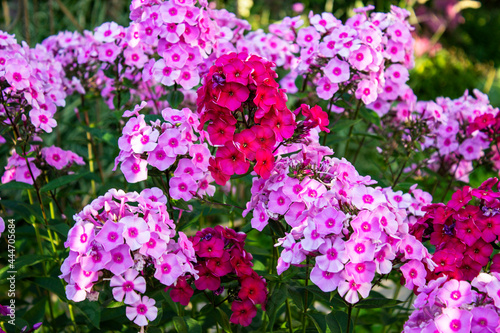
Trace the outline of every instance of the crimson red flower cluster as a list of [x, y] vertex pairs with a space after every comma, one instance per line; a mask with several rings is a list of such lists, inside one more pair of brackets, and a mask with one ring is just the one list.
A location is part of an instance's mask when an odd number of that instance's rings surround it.
[[283, 89], [279, 89], [279, 85], [274, 79], [278, 76], [272, 68], [275, 64], [257, 56], [244, 53], [230, 53], [217, 59], [204, 80], [204, 84], [198, 89], [197, 107], [201, 116], [199, 130], [203, 129], [206, 123], [209, 123], [206, 129], [211, 143], [220, 147], [217, 151], [215, 159], [211, 159], [209, 168], [216, 182], [221, 185], [225, 184], [232, 174], [245, 174], [250, 166], [250, 161], [256, 161], [254, 169], [261, 177], [268, 178], [274, 165], [274, 149], [276, 144], [292, 137], [296, 126], [295, 116], [286, 106], [287, 97]]
[[[256, 304], [261, 304], [264, 308], [267, 298], [267, 282], [252, 269], [252, 255], [244, 250], [246, 234], [234, 231], [233, 229], [216, 226], [213, 228], [206, 228], [197, 232], [195, 236], [190, 238], [196, 255], [197, 263], [194, 268], [198, 271], [199, 278], [194, 281], [194, 286], [201, 291], [208, 289], [219, 295], [224, 292], [223, 282], [238, 281], [238, 288], [231, 288], [228, 292], [228, 299], [233, 301], [231, 306], [232, 314], [229, 321], [244, 326], [250, 325], [257, 312]], [[195, 292], [190, 283], [193, 279], [184, 277], [177, 280], [177, 285], [168, 287], [167, 290], [171, 288], [170, 295], [172, 300], [186, 306]]]
[[[492, 272], [500, 272], [500, 254], [492, 256], [494, 243], [499, 239], [500, 233], [500, 194], [498, 190], [498, 178], [490, 178], [476, 189], [466, 186], [454, 193], [451, 200], [445, 205], [441, 203], [429, 205], [422, 209], [427, 213], [414, 224], [411, 231], [419, 241], [430, 240], [430, 244], [434, 245], [436, 249], [432, 259], [438, 265], [433, 272], [428, 272], [427, 279], [429, 281], [445, 275], [451, 279], [472, 281], [480, 272], [482, 268], [488, 268]], [[492, 190], [496, 187], [497, 191]]]

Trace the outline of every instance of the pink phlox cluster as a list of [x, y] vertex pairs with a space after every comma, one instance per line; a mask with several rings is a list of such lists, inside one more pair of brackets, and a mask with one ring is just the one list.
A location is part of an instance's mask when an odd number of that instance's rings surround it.
[[311, 281], [325, 292], [337, 290], [349, 303], [357, 303], [360, 297], [367, 298], [376, 274], [388, 274], [396, 264], [403, 262], [401, 268], [408, 288], [425, 285], [426, 267], [432, 271], [433, 265], [428, 252], [421, 242], [408, 233], [409, 226], [425, 213], [420, 209], [433, 200], [429, 194], [413, 187], [411, 194], [386, 188], [372, 187], [376, 182], [368, 176], [361, 176], [350, 162], [344, 159], [331, 158], [333, 151], [316, 143], [302, 146], [298, 153], [281, 159], [277, 162], [268, 179], [254, 178], [252, 188], [252, 200], [248, 202], [243, 215], [253, 212], [252, 226], [260, 232], [272, 219], [278, 223], [284, 219], [285, 236], [275, 245], [283, 248], [277, 267], [279, 275], [293, 265], [301, 265], [306, 258], [315, 259], [315, 265], [311, 272]]
[[[1, 182], [6, 183], [12, 181], [22, 182], [30, 184], [33, 184], [33, 177], [36, 178], [41, 175], [43, 169], [50, 167], [67, 172], [70, 172], [70, 168], [74, 165], [85, 165], [83, 158], [72, 151], [68, 150], [64, 150], [55, 146], [51, 146], [42, 148], [36, 157], [28, 157], [26, 162], [25, 157], [19, 155], [15, 150], [12, 150], [12, 154], [8, 159], [4, 174], [2, 175]], [[36, 148], [31, 148], [30, 152], [34, 152]], [[27, 164], [27, 160], [29, 164], [29, 168]]]
[[429, 167], [433, 170], [438, 170], [443, 162], [450, 167], [450, 173], [455, 172], [455, 177], [465, 182], [469, 181], [469, 174], [473, 169], [473, 162], [480, 160], [488, 149], [493, 145], [488, 135], [481, 131], [476, 130], [471, 133], [468, 129], [477, 119], [497, 116], [499, 109], [492, 107], [486, 95], [475, 89], [473, 97], [466, 91], [462, 97], [453, 100], [449, 98], [439, 98], [434, 101], [417, 103], [416, 114], [424, 120], [429, 130], [422, 148], [426, 150], [436, 150], [429, 162]]
[[293, 70], [282, 80], [282, 86], [292, 93], [298, 90], [294, 83], [296, 76], [305, 74], [312, 75], [318, 96], [323, 99], [330, 100], [336, 92], [352, 84], [351, 93], [369, 107], [378, 101], [377, 106], [384, 104], [384, 107], [373, 108], [380, 113], [387, 112], [390, 102], [405, 94], [407, 88], [408, 70], [414, 66], [413, 53], [413, 39], [411, 35], [412, 28], [407, 21], [410, 12], [393, 6], [390, 13], [359, 11], [344, 24], [330, 13], [315, 14], [311, 12], [309, 16], [310, 26], [298, 28], [303, 24], [302, 20], [288, 18], [270, 28], [271, 32], [289, 42], [282, 53], [286, 57], [289, 50], [298, 56], [288, 58]]
[[95, 294], [103, 287], [102, 282], [109, 280], [114, 299], [127, 305], [127, 317], [138, 325], [143, 326], [156, 318], [157, 309], [154, 305], [155, 301], [145, 296], [147, 285], [146, 280], [154, 278], [166, 286], [175, 284], [178, 279], [188, 274], [197, 278], [197, 272], [193, 266], [196, 262], [193, 245], [182, 232], [178, 232], [179, 240], [173, 239], [176, 235], [175, 225], [168, 215], [166, 207], [167, 198], [159, 188], [144, 189], [141, 193], [111, 189], [104, 195], [94, 200], [74, 216], [75, 224], [69, 231], [67, 241], [63, 244], [70, 250], [61, 267], [61, 278], [67, 282], [66, 293], [68, 299], [77, 302], [90, 298], [95, 298]]
[[447, 280], [446, 276], [433, 280], [424, 286], [419, 287], [417, 291], [418, 295], [414, 303], [415, 310], [405, 324], [403, 332], [407, 333], [436, 332], [442, 333], [455, 332], [465, 333], [496, 332], [500, 329], [499, 317], [500, 313], [500, 282], [498, 273], [480, 273], [472, 282], [456, 280]]
[[[132, 4], [130, 17], [132, 21], [129, 28], [130, 34], [129, 44], [136, 45], [147, 43], [154, 46], [156, 52], [161, 58], [148, 64], [156, 81], [168, 86], [177, 84], [186, 89], [190, 89], [198, 85], [200, 81], [200, 75], [207, 71], [214, 58], [210, 62], [207, 58], [217, 50], [220, 54], [231, 51], [235, 48], [231, 43], [234, 35], [239, 35], [239, 29], [248, 29], [248, 23], [238, 19], [232, 14], [226, 11], [210, 11], [207, 7], [207, 3], [201, 0], [198, 5], [196, 1], [165, 1], [161, 2], [150, 1]], [[217, 22], [229, 24], [221, 27]]]
[[21, 112], [24, 119], [28, 118], [30, 123], [34, 126], [34, 132], [45, 132], [50, 133], [57, 124], [54, 116], [58, 106], [65, 106], [65, 100], [67, 93], [64, 88], [63, 81], [65, 73], [61, 65], [50, 51], [42, 44], [37, 44], [34, 48], [30, 48], [24, 41], [20, 46], [13, 35], [0, 31], [2, 42], [0, 49], [0, 84], [2, 92], [2, 102], [0, 108], [0, 116], [5, 119], [5, 124], [10, 125], [13, 120], [18, 119]]
[[204, 131], [198, 132], [199, 119], [197, 115], [187, 108], [180, 110], [166, 108], [161, 111], [162, 120], [150, 121], [149, 126], [145, 120], [145, 115], [139, 113], [147, 104], [143, 102], [140, 106], [136, 106], [133, 111], [125, 111], [124, 116], [130, 117], [123, 129], [122, 135], [118, 140], [120, 152], [115, 161], [115, 169], [120, 163], [120, 169], [128, 182], [133, 183], [148, 179], [148, 165], [162, 172], [173, 172], [169, 185], [171, 197], [176, 200], [181, 199], [188, 201], [195, 196], [214, 195], [215, 187], [210, 184], [214, 181], [208, 170], [211, 154], [204, 140], [206, 135]]

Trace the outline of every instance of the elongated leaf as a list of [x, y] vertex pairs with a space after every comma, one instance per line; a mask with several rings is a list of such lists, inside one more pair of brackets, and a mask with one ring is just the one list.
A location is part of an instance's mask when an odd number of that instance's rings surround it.
[[403, 302], [400, 302], [402, 301], [392, 299], [384, 298], [369, 298], [359, 301], [355, 306], [355, 307], [364, 309], [375, 308], [380, 308], [393, 307]]
[[95, 302], [91, 302], [87, 300], [81, 302], [74, 303], [74, 304], [82, 313], [89, 321], [93, 326], [99, 329], [100, 327], [101, 311], [99, 303]]
[[216, 317], [217, 315], [217, 321], [221, 326], [225, 332], [229, 333], [233, 332], [232, 331], [228, 316], [227, 315], [221, 308], [217, 308]]
[[184, 98], [184, 97], [183, 93], [177, 90], [168, 93], [166, 98], [171, 107], [175, 109], [183, 102]]
[[341, 119], [335, 123], [331, 129], [332, 132], [342, 130], [347, 129], [362, 121], [361, 119], [353, 119], [355, 120], [349, 119]]
[[40, 277], [34, 279], [33, 282], [41, 287], [50, 291], [57, 295], [62, 301], [67, 301], [67, 300], [64, 287], [60, 279], [53, 277]]
[[181, 317], [177, 316], [173, 318], [174, 327], [178, 333], [187, 333], [188, 331], [188, 327], [183, 317]]
[[[348, 321], [349, 319], [347, 313], [340, 311], [332, 311], [331, 313], [326, 316], [326, 322], [332, 333], [348, 333], [347, 331]], [[349, 333], [353, 332], [353, 328], [352, 317], [351, 320], [351, 324], [349, 328]]]
[[54, 259], [50, 256], [46, 255], [39, 255], [33, 254], [35, 255], [24, 255], [17, 257], [14, 263], [13, 262], [14, 267], [7, 266], [3, 269], [2, 270], [0, 274], [0, 279], [4, 279], [7, 275], [9, 275], [8, 271], [18, 271], [24, 267], [27, 266], [31, 266], [41, 262], [43, 262], [47, 260], [52, 260]]
[[30, 189], [34, 189], [33, 185], [21, 182], [12, 181], [1, 185], [0, 186], [0, 190], [19, 190]]
[[309, 318], [313, 323], [316, 328], [317, 332], [321, 333], [326, 331], [326, 324], [324, 318], [324, 316], [318, 313], [307, 313], [307, 315]]
[[40, 192], [44, 192], [56, 189], [63, 186], [73, 182], [91, 173], [89, 172], [85, 172], [81, 173], [60, 177], [54, 180], [43, 186], [40, 190]]
[[188, 318], [186, 321], [188, 328], [190, 333], [202, 333], [202, 327], [200, 323], [194, 319], [192, 318]]

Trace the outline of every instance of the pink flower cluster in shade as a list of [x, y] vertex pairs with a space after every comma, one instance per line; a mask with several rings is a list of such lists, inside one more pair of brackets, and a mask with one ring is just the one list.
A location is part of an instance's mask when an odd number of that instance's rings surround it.
[[[252, 269], [252, 255], [244, 249], [246, 234], [234, 231], [233, 229], [217, 226], [213, 228], [205, 228], [189, 239], [193, 244], [193, 248], [196, 255], [196, 263], [194, 267], [198, 272], [198, 277], [194, 282], [194, 286], [201, 291], [209, 289], [218, 295], [225, 291], [220, 279], [227, 278], [238, 281], [238, 285], [235, 289], [231, 289], [230, 294], [237, 294], [232, 300], [231, 308], [233, 312], [230, 318], [231, 323], [247, 326], [251, 323], [257, 312], [256, 305], [261, 304], [264, 309], [267, 297], [267, 282]], [[187, 276], [178, 280], [176, 284], [166, 288], [166, 291], [171, 288], [170, 295], [174, 301], [186, 306], [194, 293], [192, 286], [194, 280]]]
[[94, 200], [80, 212], [74, 216], [76, 223], [69, 231], [67, 241], [63, 244], [70, 250], [68, 256], [62, 264], [60, 277], [67, 282], [66, 293], [68, 299], [77, 302], [89, 299], [96, 299], [105, 277], [111, 277], [110, 283], [114, 299], [129, 306], [126, 310], [127, 317], [139, 326], [144, 326], [156, 318], [157, 312], [154, 300], [145, 295], [147, 285], [146, 281], [153, 277], [165, 286], [173, 285], [181, 277], [188, 274], [197, 278], [197, 272], [193, 265], [196, 261], [192, 243], [182, 232], [178, 232], [178, 240], [173, 239], [176, 235], [175, 225], [168, 215], [166, 207], [167, 198], [159, 188], [144, 189], [140, 194], [136, 192], [125, 193], [124, 191], [113, 189]]
[[404, 325], [403, 333], [447, 333], [451, 332], [464, 333], [479, 333], [498, 332], [500, 325], [499, 319], [500, 311], [500, 275], [496, 273], [487, 274], [482, 272], [470, 282], [456, 279], [447, 280], [446, 276], [431, 281], [427, 284], [418, 288], [418, 295], [414, 303], [415, 310]]
[[[49, 147], [45, 147], [40, 150], [36, 157], [31, 157], [25, 158], [12, 150], [12, 154], [8, 159], [4, 174], [2, 175], [1, 180], [2, 184], [12, 181], [22, 182], [24, 183], [33, 184], [33, 176], [35, 180], [41, 175], [43, 168], [52, 167], [57, 170], [61, 170], [66, 173], [70, 172], [70, 168], [75, 164], [80, 165], [85, 165], [83, 158], [71, 151], [54, 146]], [[39, 148], [32, 148], [31, 152], [36, 150]]]
[[0, 79], [1, 95], [0, 116], [5, 119], [4, 124], [9, 125], [16, 119], [23, 117], [25, 128], [29, 123], [35, 127], [29, 131], [38, 132], [42, 131], [50, 133], [57, 124], [54, 115], [58, 106], [65, 106], [66, 93], [63, 83], [65, 73], [59, 62], [55, 61], [53, 54], [43, 45], [37, 44], [34, 48], [30, 48], [26, 43], [19, 45], [13, 35], [0, 31]]
[[439, 98], [434, 102], [418, 102], [416, 113], [422, 119], [426, 121], [429, 132], [423, 145], [423, 149], [436, 151], [429, 162], [431, 169], [437, 170], [442, 163], [453, 166], [451, 172], [457, 169], [455, 178], [468, 182], [468, 175], [473, 169], [473, 162], [481, 159], [485, 155], [485, 151], [491, 147], [491, 140], [487, 133], [474, 129], [474, 125], [483, 119], [497, 116], [500, 110], [491, 106], [487, 96], [479, 91], [474, 89], [474, 96], [469, 95], [467, 90], [462, 97], [454, 100], [447, 98]]
[[268, 223], [279, 223], [285, 231], [285, 236], [275, 245], [283, 248], [277, 267], [279, 275], [293, 265], [299, 266], [309, 257], [316, 261], [309, 278], [322, 290], [328, 292], [336, 290], [350, 303], [357, 303], [360, 295], [365, 299], [370, 292], [375, 274], [388, 274], [396, 264], [405, 263], [400, 268], [406, 280], [406, 287], [421, 286], [425, 284], [426, 269], [424, 262], [432, 271], [433, 265], [428, 252], [421, 242], [408, 232], [409, 228], [423, 212], [421, 208], [431, 202], [432, 198], [429, 194], [413, 187], [411, 193], [396, 192], [389, 188], [371, 187], [375, 182], [368, 176], [360, 176], [354, 167], [347, 160], [328, 157], [333, 151], [316, 143], [302, 146], [298, 153], [281, 159], [277, 162], [268, 179], [254, 178], [252, 188], [252, 198], [243, 214], [253, 213], [252, 226], [260, 232]]
[[377, 99], [394, 100], [408, 89], [406, 82], [408, 78], [408, 69], [413, 67], [413, 39], [411, 35], [412, 28], [407, 21], [410, 12], [392, 5], [390, 13], [368, 13], [374, 6], [356, 9], [356, 15], [348, 19], [344, 24], [330, 13], [309, 14], [309, 26], [299, 29], [304, 23], [301, 17], [285, 18], [281, 23], [271, 25], [269, 29], [275, 36], [265, 38], [268, 44], [280, 45], [288, 40], [288, 47], [284, 47], [283, 55], [290, 51], [298, 54], [295, 59], [289, 61], [292, 68], [289, 74], [281, 81], [281, 85], [291, 94], [299, 91], [294, 82], [298, 75], [308, 74], [313, 78], [312, 83], [319, 97], [326, 100], [331, 99], [337, 91], [351, 85], [350, 92], [367, 105], [374, 103]]
[[210, 68], [202, 86], [198, 90], [198, 98], [197, 103], [200, 116], [200, 130], [208, 123], [206, 130], [208, 134], [208, 138], [212, 145], [219, 146], [215, 159], [210, 160], [210, 170], [216, 182], [223, 186], [232, 174], [246, 174], [252, 160], [257, 162], [253, 170], [263, 177], [267, 178], [274, 164], [274, 148], [276, 144], [292, 137], [296, 127], [295, 116], [286, 106], [287, 98], [283, 90], [279, 89], [278, 84], [275, 80], [277, 74], [270, 68], [275, 65], [256, 55], [249, 56], [245, 53], [231, 53], [217, 59], [214, 66]]
[[162, 172], [173, 172], [173, 176], [169, 181], [170, 194], [173, 199], [182, 199], [188, 202], [193, 196], [214, 195], [215, 187], [209, 184], [213, 181], [208, 171], [210, 154], [207, 144], [203, 143], [205, 134], [204, 130], [199, 132], [200, 136], [196, 135], [195, 130], [199, 124], [198, 116], [186, 108], [179, 110], [167, 108], [161, 111], [163, 121], [158, 119], [147, 124], [145, 120], [145, 115], [139, 113], [146, 105], [146, 101], [131, 111], [126, 111], [123, 117], [130, 117], [123, 129], [123, 134], [118, 141], [120, 152], [115, 161], [115, 167], [121, 162], [120, 168], [128, 182], [133, 183], [148, 179], [148, 164]]
[[437, 266], [433, 272], [428, 275], [428, 280], [433, 280], [445, 276], [449, 279], [472, 281], [487, 266], [491, 272], [500, 273], [500, 254], [493, 255], [494, 246], [500, 235], [500, 193], [494, 190], [498, 185], [498, 179], [492, 178], [483, 183], [479, 188], [475, 189], [466, 186], [452, 194], [452, 198], [446, 205], [441, 203], [429, 205], [422, 209], [427, 213], [416, 222], [411, 229], [411, 233], [418, 239], [422, 241], [428, 240], [436, 249], [432, 257]]

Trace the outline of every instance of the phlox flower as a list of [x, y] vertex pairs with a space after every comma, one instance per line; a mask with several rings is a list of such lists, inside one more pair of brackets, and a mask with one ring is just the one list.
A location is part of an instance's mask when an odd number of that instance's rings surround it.
[[216, 155], [216, 159], [218, 159], [223, 173], [229, 175], [238, 174], [242, 174], [246, 173], [249, 167], [249, 163], [245, 159], [245, 155], [237, 149], [232, 141], [227, 141], [223, 147], [218, 148]]
[[131, 256], [130, 251], [130, 247], [126, 244], [122, 244], [111, 250], [110, 255], [111, 253], [111, 260], [106, 266], [106, 268], [116, 275], [119, 275], [125, 272], [129, 268], [133, 266], [134, 262]]
[[381, 191], [371, 187], [363, 186], [357, 186], [353, 188], [351, 193], [352, 197], [352, 201], [355, 206], [359, 209], [363, 209], [372, 210], [385, 201], [385, 197]]
[[139, 272], [133, 269], [128, 269], [123, 276], [119, 275], [112, 276], [110, 283], [110, 287], [116, 287], [112, 289], [113, 296], [116, 301], [121, 302], [124, 300], [125, 304], [133, 304], [140, 301], [140, 297], [136, 292], [144, 293], [146, 290], [146, 282], [143, 276], [139, 276], [138, 278]]
[[457, 308], [445, 308], [440, 316], [435, 319], [435, 324], [440, 332], [449, 332], [468, 333], [471, 329], [472, 313], [466, 310], [462, 310]]
[[188, 201], [192, 199], [193, 195], [192, 193], [196, 193], [197, 189], [197, 185], [192, 176], [186, 174], [181, 177], [171, 177], [169, 184], [169, 191], [172, 198], [177, 200], [182, 199], [185, 201]]
[[334, 273], [340, 272], [344, 267], [344, 263], [348, 262], [348, 257], [345, 251], [345, 246], [344, 241], [338, 237], [334, 239], [329, 238], [325, 239], [324, 243], [319, 246], [319, 251], [322, 255], [316, 257], [316, 266], [323, 271], [326, 271]]
[[54, 167], [59, 170], [63, 169], [68, 163], [69, 162], [67, 158], [67, 152], [58, 147], [52, 146], [50, 147], [45, 147], [41, 149], [42, 156], [44, 157], [46, 161], [49, 165]]
[[128, 319], [132, 321], [136, 324], [140, 326], [145, 326], [148, 324], [148, 320], [152, 321], [156, 319], [158, 311], [157, 307], [155, 307], [155, 300], [147, 296], [143, 296], [142, 299], [134, 303], [129, 307], [126, 308], [126, 315]]
[[473, 298], [473, 294], [471, 291], [471, 285], [466, 281], [460, 281], [453, 279], [446, 282], [442, 287], [439, 292], [437, 296], [449, 307], [459, 307], [463, 304], [467, 304], [472, 302]]
[[362, 100], [364, 104], [369, 104], [374, 102], [377, 98], [377, 87], [375, 83], [369, 80], [361, 80], [361, 81], [358, 85], [357, 89], [355, 93], [356, 98]]
[[37, 128], [39, 128], [43, 130], [48, 133], [51, 133], [53, 128], [57, 126], [57, 123], [55, 119], [53, 119], [53, 115], [48, 111], [42, 109], [38, 109], [34, 108], [29, 112], [31, 123]]
[[316, 88], [318, 96], [319, 97], [325, 100], [327, 100], [331, 99], [338, 90], [339, 88], [338, 84], [334, 83], [331, 82], [328, 77], [322, 77], [317, 83], [317, 88]]
[[167, 286], [174, 284], [178, 277], [180, 277], [183, 273], [179, 258], [178, 256], [172, 253], [163, 254], [160, 258], [156, 260], [155, 265], [156, 270], [154, 276], [157, 279], [163, 284]]
[[120, 168], [128, 183], [134, 183], [139, 182], [147, 179], [147, 167], [148, 161], [138, 158], [134, 156], [129, 156], [131, 157], [126, 158], [121, 165]]
[[70, 250], [83, 254], [86, 253], [91, 243], [94, 238], [94, 225], [90, 223], [78, 223], [72, 227], [68, 234], [67, 240], [64, 244], [66, 248], [70, 247]]
[[186, 306], [188, 305], [191, 298], [194, 293], [194, 291], [192, 287], [186, 282], [186, 278], [184, 277], [180, 277], [172, 288], [170, 292], [170, 296], [174, 302], [179, 302], [181, 305]]
[[371, 282], [375, 276], [376, 264], [372, 261], [366, 261], [368, 262], [356, 263], [348, 262], [345, 267], [345, 271], [349, 275], [353, 277], [355, 281], [357, 281], [361, 283], [366, 282]]
[[154, 150], [157, 145], [156, 139], [157, 141], [160, 132], [150, 127], [146, 127], [139, 135], [133, 136], [130, 142], [132, 150], [136, 153], [141, 154], [145, 152]]
[[86, 271], [96, 272], [104, 268], [107, 263], [111, 260], [111, 256], [108, 251], [103, 251], [94, 246], [92, 250], [88, 255], [81, 258], [81, 267]]
[[242, 326], [249, 326], [251, 323], [253, 318], [257, 314], [257, 310], [255, 306], [251, 300], [247, 299], [242, 301], [233, 301], [231, 308], [232, 314], [230, 318], [230, 322], [234, 324], [238, 324]]
[[473, 316], [471, 324], [471, 333], [492, 332], [496, 332], [499, 322], [499, 316], [497, 312], [493, 308], [483, 307], [476, 307], [471, 310]]
[[374, 258], [375, 245], [373, 244], [371, 240], [367, 239], [358, 239], [351, 236], [351, 239], [345, 243], [346, 249], [347, 255], [348, 253], [349, 258], [352, 262], [356, 263], [373, 260]]
[[321, 290], [325, 292], [329, 292], [333, 291], [338, 288], [339, 285], [342, 280], [340, 273], [334, 273], [320, 269], [317, 264], [311, 271], [310, 278], [312, 282], [318, 286]]
[[269, 196], [268, 208], [271, 212], [282, 215], [285, 215], [291, 203], [291, 200], [280, 190], [278, 191], [273, 191]]
[[413, 259], [406, 263], [400, 268], [402, 272], [405, 279], [405, 287], [411, 290], [416, 286], [421, 287], [425, 285], [426, 281], [425, 276], [426, 278], [426, 271], [424, 266], [421, 261]]
[[325, 67], [324, 70], [326, 77], [333, 83], [339, 83], [344, 82], [349, 80], [350, 76], [349, 64], [347, 62], [337, 59], [339, 58], [333, 57], [328, 63]]
[[127, 243], [132, 251], [139, 249], [140, 247], [150, 239], [150, 232], [147, 224], [143, 218], [132, 216], [127, 216], [122, 218], [119, 222], [124, 225], [123, 234], [122, 234]]
[[113, 222], [112, 220], [108, 220], [101, 229], [95, 238], [95, 240], [99, 242], [103, 246], [104, 250], [108, 252], [120, 245], [124, 243], [123, 233], [124, 225], [120, 223]]
[[359, 294], [364, 298], [368, 297], [371, 289], [371, 282], [366, 282], [362, 283], [358, 282], [352, 277], [346, 273], [342, 273], [342, 277], [345, 279], [341, 279], [338, 288], [338, 294], [345, 298], [346, 301], [352, 304], [359, 302]]

